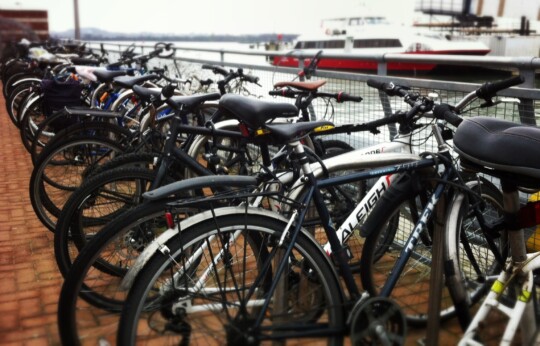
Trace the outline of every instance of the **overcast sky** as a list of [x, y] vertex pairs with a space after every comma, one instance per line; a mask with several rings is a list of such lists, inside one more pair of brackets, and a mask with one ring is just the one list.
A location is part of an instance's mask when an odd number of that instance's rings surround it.
[[[361, 16], [370, 11], [374, 14], [383, 14], [390, 19], [400, 22], [411, 22], [414, 15], [414, 0], [335, 0], [327, 1], [305, 0], [153, 0], [149, 1], [119, 0], [79, 0], [80, 27], [85, 28], [100, 28], [108, 31], [129, 33], [144, 32], [185, 34], [192, 33], [216, 34], [287, 33], [298, 34], [319, 27], [321, 19], [348, 16]], [[73, 0], [0, 0], [0, 9], [41, 9], [48, 10], [50, 31], [62, 31], [74, 28]]]

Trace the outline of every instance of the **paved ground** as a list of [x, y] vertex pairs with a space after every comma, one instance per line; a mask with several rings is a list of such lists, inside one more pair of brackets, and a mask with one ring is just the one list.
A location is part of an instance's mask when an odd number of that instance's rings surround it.
[[56, 316], [58, 296], [62, 280], [55, 263], [53, 251], [53, 234], [45, 229], [35, 215], [31, 206], [27, 191], [32, 168], [31, 160], [21, 142], [18, 129], [11, 123], [5, 109], [4, 100], [0, 96], [0, 294], [0, 345], [50, 345], [59, 344], [56, 328]]

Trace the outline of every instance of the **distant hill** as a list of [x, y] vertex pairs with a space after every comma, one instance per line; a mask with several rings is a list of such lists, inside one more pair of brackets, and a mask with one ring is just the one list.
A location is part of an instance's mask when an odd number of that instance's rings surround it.
[[[230, 35], [222, 34], [218, 35], [202, 34], [190, 34], [178, 35], [172, 34], [140, 33], [120, 33], [110, 32], [96, 28], [81, 28], [81, 39], [85, 40], [108, 41], [130, 40], [137, 41], [183, 41], [192, 42], [211, 41], [234, 42], [248, 43], [277, 41], [279, 34], [272, 33], [264, 34], [242, 35]], [[74, 29], [61, 32], [51, 32], [51, 36], [57, 38], [74, 38]], [[289, 42], [297, 38], [298, 34], [280, 34], [282, 41]]]

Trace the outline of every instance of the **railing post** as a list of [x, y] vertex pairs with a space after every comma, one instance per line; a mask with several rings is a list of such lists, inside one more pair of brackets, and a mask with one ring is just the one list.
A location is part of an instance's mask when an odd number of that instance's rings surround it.
[[378, 62], [377, 65], [377, 75], [384, 76], [388, 75], [387, 74], [387, 63], [385, 62]]
[[[390, 117], [392, 114], [392, 110], [388, 96], [385, 92], [379, 90], [379, 96], [385, 117]], [[387, 63], [383, 61], [377, 61], [377, 75], [382, 76], [387, 76]], [[390, 135], [390, 140], [394, 139], [398, 132], [395, 124], [388, 124], [388, 127]]]
[[[384, 92], [382, 91], [378, 91], [379, 96], [384, 114], [385, 117], [390, 117], [392, 114], [392, 109], [388, 95]], [[397, 129], [396, 124], [392, 123], [387, 125], [389, 130], [389, 134], [390, 136], [389, 140], [392, 141], [398, 133]]]
[[225, 66], [224, 57], [225, 53], [222, 49], [220, 52], [220, 58], [221, 66], [223, 67]]
[[299, 55], [301, 56], [298, 56], [298, 67], [299, 71], [303, 71], [304, 67], [305, 67], [304, 64], [304, 60], [303, 56]]
[[[518, 106], [520, 121], [523, 124], [532, 125], [536, 126], [536, 122], [534, 108], [534, 103], [532, 99], [520, 98], [520, 102]], [[519, 86], [527, 88], [535, 88], [535, 70], [528, 68], [526, 69], [520, 69], [519, 74], [525, 78], [525, 82]]]

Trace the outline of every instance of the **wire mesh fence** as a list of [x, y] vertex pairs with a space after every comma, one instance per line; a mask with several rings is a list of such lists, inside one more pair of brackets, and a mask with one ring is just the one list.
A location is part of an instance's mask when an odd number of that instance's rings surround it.
[[[414, 91], [424, 96], [429, 96], [437, 103], [457, 104], [463, 97], [480, 86], [485, 80], [480, 79], [471, 83], [415, 78], [398, 76], [381, 76], [370, 74], [341, 72], [317, 70], [310, 81], [327, 81], [319, 91], [331, 93], [343, 92], [363, 98], [362, 102], [350, 102], [340, 103], [323, 99], [313, 100], [312, 118], [332, 120], [336, 125], [347, 124], [358, 124], [384, 117], [398, 111], [406, 111], [410, 108], [400, 97], [389, 97], [375, 89], [369, 87], [366, 83], [368, 79], [376, 79], [410, 87]], [[202, 89], [199, 81], [210, 79], [217, 81], [220, 77], [209, 70], [202, 68], [203, 64], [215, 64], [227, 69], [235, 69], [242, 68], [244, 72], [259, 77], [259, 85], [243, 83], [234, 87], [228, 91], [273, 102], [285, 102], [294, 103], [294, 100], [268, 95], [269, 91], [274, 89], [276, 82], [299, 80], [298, 73], [300, 69], [275, 67], [268, 64], [253, 64], [254, 61], [265, 61], [261, 59], [246, 58], [234, 53], [239, 62], [233, 62], [231, 57], [225, 62], [222, 55], [203, 59], [193, 54], [187, 58], [178, 52], [174, 58], [151, 60], [150, 66], [166, 68], [170, 74], [190, 82], [183, 85], [183, 91], [187, 94], [192, 93], [217, 91], [214, 85], [207, 89]], [[483, 100], [477, 100], [462, 112], [463, 117], [486, 116], [535, 125], [540, 114], [540, 90], [532, 89], [528, 83], [529, 88], [513, 88], [498, 93], [498, 103], [490, 106]], [[354, 148], [362, 148], [391, 140], [397, 133], [398, 129], [394, 126], [383, 127], [378, 135], [366, 132], [332, 135], [333, 139], [345, 140]], [[436, 144], [430, 137], [431, 131], [428, 125], [436, 121], [428, 115], [422, 122], [427, 125], [416, 130], [411, 142], [414, 151], [421, 153], [436, 151]], [[530, 251], [540, 251], [540, 230], [530, 229], [528, 247]], [[521, 193], [522, 202], [539, 199], [538, 193]], [[140, 47], [140, 53], [144, 54], [152, 50], [152, 46]], [[520, 69], [513, 69], [514, 73], [521, 73]], [[530, 79], [530, 71], [525, 71]], [[123, 48], [119, 45], [118, 52]]]

